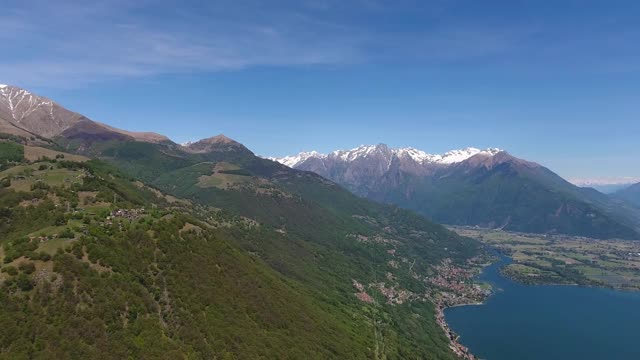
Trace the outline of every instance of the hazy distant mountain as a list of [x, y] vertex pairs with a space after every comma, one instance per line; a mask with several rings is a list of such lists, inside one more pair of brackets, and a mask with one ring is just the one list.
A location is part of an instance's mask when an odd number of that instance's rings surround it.
[[576, 178], [568, 179], [568, 181], [577, 186], [582, 187], [590, 187], [595, 189], [603, 193], [607, 194], [611, 194], [626, 188], [636, 183], [640, 182], [640, 178], [634, 177], [609, 177], [605, 178]]
[[637, 183], [616, 192], [611, 195], [614, 197], [620, 199], [640, 208], [640, 183]]
[[563, 233], [603, 238], [612, 237], [638, 238], [637, 230], [640, 217], [636, 211], [620, 211], [621, 206], [610, 201], [607, 196], [591, 189], [583, 189], [571, 184], [541, 165], [514, 157], [504, 151], [497, 149], [482, 150], [471, 148], [450, 151], [442, 155], [436, 155], [412, 148], [392, 149], [381, 143], [375, 146], [363, 146], [347, 151], [341, 150], [326, 154], [309, 152], [274, 160], [301, 170], [311, 171], [337, 182], [357, 194], [375, 200], [394, 204], [417, 211], [443, 223], [505, 228], [510, 230], [545, 233]]

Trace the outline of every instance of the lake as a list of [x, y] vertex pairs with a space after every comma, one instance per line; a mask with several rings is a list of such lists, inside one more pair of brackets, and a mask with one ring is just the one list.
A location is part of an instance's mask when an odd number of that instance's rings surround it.
[[461, 336], [460, 342], [482, 359], [494, 360], [535, 359], [556, 360], [576, 359], [587, 360], [640, 359], [640, 293], [597, 288], [570, 286], [529, 286], [516, 283], [500, 275], [499, 268], [511, 261], [503, 256], [501, 261], [485, 268], [479, 279], [491, 283], [496, 291], [484, 305], [455, 307], [445, 310], [445, 317], [451, 328]]

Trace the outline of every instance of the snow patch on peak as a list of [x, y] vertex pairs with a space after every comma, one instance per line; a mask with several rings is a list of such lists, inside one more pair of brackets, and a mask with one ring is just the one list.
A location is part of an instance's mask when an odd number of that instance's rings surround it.
[[42, 97], [36, 96], [23, 89], [7, 85], [0, 86], [0, 107], [5, 108], [11, 115], [11, 120], [16, 123], [20, 123], [27, 118], [33, 113], [45, 107], [51, 115], [49, 119], [55, 121], [53, 114], [53, 102], [50, 100]]
[[0, 89], [4, 89], [4, 88], [8, 87], [8, 85], [2, 84], [0, 84]]
[[334, 157], [349, 162], [373, 154], [377, 152], [386, 152], [390, 149], [384, 144], [379, 144], [377, 145], [360, 145], [359, 147], [349, 150], [337, 150], [328, 155], [328, 157]]
[[473, 156], [480, 154], [487, 156], [492, 156], [502, 151], [502, 150], [495, 148], [490, 148], [483, 150], [471, 147], [449, 151], [443, 154], [430, 154], [418, 149], [412, 148], [407, 148], [393, 149], [392, 152], [397, 156], [401, 158], [404, 157], [408, 157], [417, 162], [422, 164], [426, 163], [445, 164], [452, 164], [461, 162]]
[[414, 148], [403, 148], [394, 150], [394, 153], [399, 157], [408, 157], [419, 163], [453, 164], [458, 163], [478, 154], [484, 154], [482, 155], [493, 156], [502, 150], [493, 148], [482, 150], [468, 146], [468, 148], [453, 150], [447, 152], [443, 154], [430, 154]]
[[449, 151], [442, 155], [440, 157], [436, 162], [447, 164], [459, 163], [471, 157], [479, 154], [487, 156], [493, 156], [502, 151], [502, 150], [495, 148], [490, 148], [483, 150], [471, 147], [468, 147], [463, 149]]
[[290, 156], [286, 156], [282, 158], [271, 157], [267, 159], [278, 162], [289, 167], [293, 167], [297, 165], [302, 163], [310, 158], [323, 158], [327, 156], [316, 151], [311, 151], [309, 152], [302, 152], [296, 155]]
[[419, 163], [429, 162], [433, 162], [438, 155], [432, 155], [420, 150], [413, 148], [410, 147], [406, 148], [395, 149], [394, 152], [398, 157], [408, 157]]

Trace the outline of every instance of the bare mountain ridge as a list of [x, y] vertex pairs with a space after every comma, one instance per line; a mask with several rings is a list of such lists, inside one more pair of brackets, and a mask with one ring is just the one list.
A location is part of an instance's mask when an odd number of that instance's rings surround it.
[[156, 133], [148, 132], [134, 132], [118, 129], [90, 119], [80, 114], [68, 110], [48, 98], [36, 95], [26, 90], [11, 85], [0, 85], [0, 131], [22, 137], [35, 135], [50, 139], [60, 136], [73, 136], [77, 137], [85, 134], [102, 139], [106, 138], [127, 139], [149, 142], [157, 142], [170, 141], [167, 137]]

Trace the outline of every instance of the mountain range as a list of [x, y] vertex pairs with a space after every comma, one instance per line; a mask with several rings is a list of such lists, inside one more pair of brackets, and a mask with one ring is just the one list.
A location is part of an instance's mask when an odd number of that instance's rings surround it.
[[602, 238], [614, 237], [636, 239], [640, 228], [640, 215], [637, 210], [613, 197], [606, 196], [590, 188], [580, 188], [566, 181], [548, 169], [536, 163], [517, 158], [503, 150], [492, 148], [483, 150], [472, 148], [453, 150], [441, 155], [430, 154], [414, 148], [393, 149], [383, 144], [371, 146], [362, 146], [349, 150], [340, 150], [327, 154], [315, 152], [306, 152], [273, 160], [300, 170], [310, 171], [337, 182], [354, 193], [376, 201], [395, 204], [418, 212], [442, 223], [457, 225], [469, 225], [535, 233], [557, 233]]
[[484, 258], [478, 242], [458, 235], [410, 211], [358, 197], [337, 184], [314, 173], [294, 169], [257, 156], [245, 146], [221, 134], [182, 146], [161, 135], [118, 130], [66, 109], [52, 101], [15, 87], [3, 85], [0, 91], [0, 242], [3, 261], [0, 267], [0, 314], [2, 353], [8, 358], [77, 358], [214, 359], [293, 358], [325, 359], [416, 358], [449, 359], [471, 358], [437, 318], [443, 306], [473, 301], [480, 291], [457, 276], [472, 276]]
[[[393, 149], [382, 144], [323, 154], [316, 152], [304, 152], [297, 155], [270, 159], [292, 168], [316, 173], [343, 186], [355, 194], [379, 202], [395, 204], [427, 216], [438, 222], [455, 225], [473, 225], [526, 232], [571, 234], [600, 238], [639, 238], [640, 212], [623, 196], [606, 196], [592, 189], [574, 186], [543, 166], [513, 156], [503, 150], [494, 148], [484, 149], [468, 148], [450, 151], [444, 154], [430, 154], [414, 148]], [[132, 132], [115, 128], [68, 110], [51, 100], [13, 86], [0, 85], [0, 132], [30, 139], [33, 144], [55, 144], [70, 152], [105, 159], [145, 181], [155, 182], [176, 168], [188, 167], [204, 161], [218, 161], [226, 157], [238, 159], [255, 155], [244, 146], [222, 135], [187, 144], [178, 145], [165, 136], [150, 132]]]

